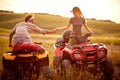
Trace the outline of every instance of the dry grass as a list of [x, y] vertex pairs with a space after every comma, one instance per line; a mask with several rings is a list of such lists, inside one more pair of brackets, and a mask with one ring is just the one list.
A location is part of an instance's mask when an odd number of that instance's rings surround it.
[[[67, 73], [66, 77], [59, 74], [55, 74], [54, 72], [53, 65], [53, 58], [54, 54], [53, 49], [53, 45], [55, 42], [55, 40], [53, 40], [50, 42], [46, 40], [47, 41], [42, 40], [44, 41], [43, 45], [45, 48], [49, 53], [50, 65], [53, 71], [53, 73], [54, 79], [52, 80], [82, 80], [80, 79], [85, 80], [96, 80], [101, 78], [102, 76], [103, 78], [103, 74], [102, 73], [98, 73], [95, 75], [92, 74], [86, 71], [82, 72], [82, 71], [77, 72], [80, 74], [77, 74], [77, 73], [74, 69]], [[0, 71], [2, 68], [2, 60], [1, 62], [2, 54], [5, 52], [11, 50], [8, 46], [8, 38], [4, 38], [0, 39], [0, 52], [1, 50], [0, 55]], [[109, 49], [108, 57], [109, 55], [112, 59], [114, 64], [115, 65], [119, 64], [120, 60], [119, 55], [120, 57], [120, 54], [118, 53], [113, 52], [112, 49], [112, 47], [110, 51]], [[32, 40], [36, 42], [39, 41], [39, 39], [35, 39], [35, 38]], [[41, 80], [44, 78], [42, 77], [40, 77]], [[54, 36], [53, 39], [55, 38]]]
[[[91, 40], [91, 42], [98, 42], [110, 45], [111, 48], [109, 48], [108, 53], [109, 51], [108, 56], [110, 56], [112, 58], [114, 65], [115, 65], [119, 64], [120, 60], [120, 51], [117, 51], [113, 50], [113, 46], [116, 45], [120, 45], [120, 24], [117, 24], [108, 22], [104, 22], [93, 20], [88, 20], [88, 26], [92, 29], [95, 34], [94, 36], [90, 38]], [[0, 39], [0, 70], [2, 70], [2, 55], [7, 51], [11, 50], [12, 49], [8, 47], [8, 38], [10, 30], [11, 29], [13, 28], [15, 24], [21, 21], [24, 21], [24, 18], [26, 14], [7, 13], [6, 13], [0, 13]], [[50, 15], [36, 14], [36, 24], [41, 26], [42, 28], [51, 29], [55, 28], [56, 27], [61, 27], [67, 24], [69, 20], [70, 19], [62, 17]], [[53, 71], [53, 56], [54, 56], [53, 45], [54, 44], [56, 39], [61, 36], [62, 33], [60, 32], [55, 33], [57, 34], [51, 35], [44, 35], [32, 34], [33, 41], [36, 42], [43, 42], [43, 45], [45, 48], [49, 53], [50, 65]], [[81, 71], [80, 70], [78, 75], [74, 75], [78, 73], [74, 70], [73, 70], [69, 72], [68, 72], [66, 77], [59, 75], [61, 74], [56, 74], [53, 72], [54, 80], [95, 80], [99, 79], [104, 75], [101, 73], [99, 73], [95, 76], [86, 71], [83, 72]], [[44, 78], [40, 77], [41, 80], [44, 80], [42, 79]], [[85, 32], [84, 28], [83, 31], [84, 32]]]

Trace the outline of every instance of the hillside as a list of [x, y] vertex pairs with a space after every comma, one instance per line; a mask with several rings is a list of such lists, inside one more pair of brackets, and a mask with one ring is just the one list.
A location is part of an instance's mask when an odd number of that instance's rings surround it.
[[[92, 29], [95, 34], [95, 35], [92, 36], [94, 37], [90, 37], [91, 42], [103, 43], [107, 46], [108, 52], [108, 56], [112, 58], [113, 62], [113, 65], [120, 65], [119, 63], [120, 61], [120, 42], [120, 24], [116, 24], [112, 22], [101, 21], [97, 20], [89, 19], [86, 21], [88, 22], [88, 26]], [[12, 13], [0, 12], [0, 72], [1, 74], [2, 66], [2, 57], [3, 53], [7, 52], [12, 50], [12, 48], [8, 47], [9, 40], [8, 37], [10, 31], [14, 26], [15, 24], [19, 22], [24, 21], [24, 16], [25, 18], [26, 14]], [[59, 16], [47, 14], [35, 14], [36, 23], [35, 24], [43, 28], [52, 29], [57, 27], [61, 27], [67, 24], [69, 20], [69, 18], [67, 18]], [[61, 32], [57, 32], [57, 34], [44, 35], [32, 34], [32, 38], [33, 42], [40, 42], [44, 43], [41, 45], [49, 52], [49, 56], [50, 66], [53, 70], [53, 60], [54, 54], [53, 45], [58, 37], [60, 37], [62, 33], [61, 34], [62, 30]], [[114, 79], [112, 80], [120, 80], [116, 78], [120, 76], [120, 66], [115, 66], [114, 68], [115, 72], [114, 75]], [[53, 76], [56, 78], [53, 80], [62, 80], [59, 76], [59, 75], [54, 74], [54, 72], [53, 71]], [[71, 77], [67, 76], [67, 77], [70, 78], [65, 80], [70, 80]], [[79, 76], [75, 76], [72, 78], [77, 77]], [[88, 77], [89, 76], [85, 76], [84, 78]], [[84, 29], [83, 27], [83, 31], [85, 31]], [[91, 76], [94, 77], [96, 76]], [[93, 78], [92, 80], [94, 80]]]
[[[109, 36], [116, 37], [120, 37], [120, 24], [116, 24], [111, 22], [100, 21], [89, 19], [86, 21], [88, 22], [88, 26], [92, 29], [95, 34], [94, 36]], [[62, 17], [60, 16], [45, 14], [35, 14], [36, 23], [34, 23], [43, 28], [52, 29], [57, 27], [61, 27], [66, 25], [68, 23], [69, 19], [69, 18]], [[15, 24], [19, 22], [24, 21], [24, 16], [25, 18], [26, 14], [12, 13], [0, 12], [0, 33], [6, 32], [5, 33], [9, 32], [9, 30], [13, 28]], [[84, 32], [84, 27], [83, 30]], [[57, 34], [59, 34], [58, 32]]]

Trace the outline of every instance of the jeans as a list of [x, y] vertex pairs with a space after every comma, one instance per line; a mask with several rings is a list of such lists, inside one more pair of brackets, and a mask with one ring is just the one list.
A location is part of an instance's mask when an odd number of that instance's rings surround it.
[[14, 40], [14, 44], [15, 44], [20, 41], [27, 42], [32, 42], [31, 38], [27, 37], [15, 37]]
[[78, 43], [77, 38], [80, 37], [81, 37], [81, 33], [76, 33], [72, 32], [70, 36], [71, 38], [69, 40], [69, 45], [74, 45]]

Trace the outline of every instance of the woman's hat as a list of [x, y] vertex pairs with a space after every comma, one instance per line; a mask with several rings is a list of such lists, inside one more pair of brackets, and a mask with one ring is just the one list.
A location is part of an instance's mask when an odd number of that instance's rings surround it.
[[69, 12], [76, 12], [80, 11], [79, 7], [73, 7], [72, 11]]

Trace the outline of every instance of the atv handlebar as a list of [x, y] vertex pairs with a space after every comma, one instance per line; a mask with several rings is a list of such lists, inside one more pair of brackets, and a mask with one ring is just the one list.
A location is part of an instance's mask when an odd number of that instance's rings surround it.
[[42, 42], [33, 42], [36, 44], [42, 45]]

